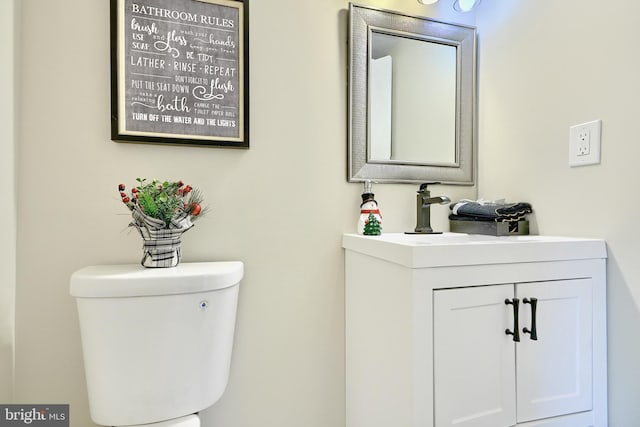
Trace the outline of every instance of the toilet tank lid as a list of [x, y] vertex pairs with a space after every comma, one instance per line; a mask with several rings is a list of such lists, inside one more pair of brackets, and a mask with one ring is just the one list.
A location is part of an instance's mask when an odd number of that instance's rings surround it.
[[243, 276], [243, 263], [238, 261], [222, 262], [182, 263], [175, 267], [167, 268], [146, 268], [139, 265], [101, 265], [85, 267], [73, 273], [70, 280], [70, 292], [73, 297], [95, 298], [124, 297], [181, 294], [208, 291], [226, 288], [238, 284]]

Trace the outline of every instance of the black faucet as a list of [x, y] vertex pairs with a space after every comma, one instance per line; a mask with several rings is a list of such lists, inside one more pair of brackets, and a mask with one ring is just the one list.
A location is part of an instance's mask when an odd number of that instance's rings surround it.
[[430, 224], [430, 206], [433, 204], [445, 204], [450, 202], [449, 198], [445, 196], [437, 196], [431, 197], [430, 192], [427, 188], [428, 185], [437, 184], [441, 184], [438, 182], [430, 182], [421, 184], [417, 193], [417, 211], [416, 218], [417, 218], [415, 231], [410, 234], [439, 234], [443, 232], [434, 232]]

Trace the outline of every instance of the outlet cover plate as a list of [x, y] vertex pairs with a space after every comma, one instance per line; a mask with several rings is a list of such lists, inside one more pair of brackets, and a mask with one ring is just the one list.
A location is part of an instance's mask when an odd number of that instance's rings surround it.
[[601, 119], [589, 122], [580, 124], [570, 127], [569, 156], [569, 166], [573, 167], [589, 165], [595, 164], [599, 164], [601, 159], [600, 153], [601, 149]]

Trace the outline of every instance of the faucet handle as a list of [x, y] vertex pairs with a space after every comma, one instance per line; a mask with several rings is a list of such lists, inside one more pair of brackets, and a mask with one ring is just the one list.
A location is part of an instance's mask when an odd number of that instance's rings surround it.
[[427, 186], [430, 185], [434, 185], [441, 184], [441, 182], [425, 182], [427, 183], [422, 183], [419, 188], [419, 191], [417, 192], [421, 193], [427, 191]]

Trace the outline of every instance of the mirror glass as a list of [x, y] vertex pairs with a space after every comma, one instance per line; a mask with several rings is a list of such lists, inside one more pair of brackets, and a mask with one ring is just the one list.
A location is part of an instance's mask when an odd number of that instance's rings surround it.
[[441, 22], [352, 4], [350, 8], [350, 121], [349, 181], [410, 182], [437, 181], [456, 184], [473, 184], [474, 173], [476, 32], [474, 28]]
[[455, 139], [456, 97], [456, 47], [398, 35], [373, 31], [371, 39], [371, 53], [368, 70], [369, 84], [369, 161], [397, 161], [406, 163], [456, 165]]

